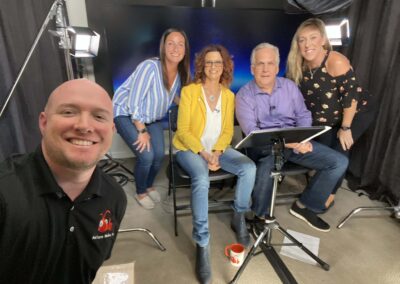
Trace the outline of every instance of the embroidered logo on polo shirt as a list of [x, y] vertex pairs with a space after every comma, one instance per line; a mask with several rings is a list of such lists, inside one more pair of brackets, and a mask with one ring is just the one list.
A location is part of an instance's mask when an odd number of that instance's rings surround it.
[[102, 213], [98, 214], [100, 215], [100, 219], [97, 230], [102, 234], [92, 236], [92, 240], [97, 240], [109, 238], [114, 236], [112, 218], [111, 219], [112, 214], [110, 210], [107, 210]]
[[112, 231], [113, 223], [112, 225], [111, 214], [110, 210], [106, 210], [104, 213], [100, 213], [101, 219], [99, 223], [98, 230], [101, 234], [102, 233], [109, 231]]

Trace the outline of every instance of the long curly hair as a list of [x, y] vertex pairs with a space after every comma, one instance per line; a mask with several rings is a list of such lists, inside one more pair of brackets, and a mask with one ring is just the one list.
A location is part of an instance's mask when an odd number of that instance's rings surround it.
[[222, 58], [223, 62], [223, 71], [220, 78], [220, 82], [224, 87], [229, 87], [233, 79], [233, 74], [234, 64], [231, 56], [228, 51], [224, 46], [217, 44], [212, 44], [204, 47], [200, 52], [196, 54], [195, 59], [195, 67], [194, 82], [199, 83], [204, 83], [205, 79], [205, 75], [204, 71], [205, 65], [205, 57], [207, 53], [212, 52], [219, 52]]

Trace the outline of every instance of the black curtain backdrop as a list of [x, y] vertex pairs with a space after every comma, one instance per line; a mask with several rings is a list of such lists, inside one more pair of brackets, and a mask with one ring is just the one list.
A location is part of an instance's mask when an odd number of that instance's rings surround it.
[[352, 40], [350, 46], [343, 52], [349, 57], [362, 85], [372, 93], [374, 100], [370, 103], [377, 107], [377, 115], [374, 123], [353, 150], [350, 166], [350, 172], [361, 179], [361, 187], [371, 193], [373, 198], [380, 198], [384, 193], [399, 200], [400, 196], [400, 98], [399, 94], [400, 78], [400, 0], [355, 0], [348, 12], [352, 34]]
[[[38, 115], [43, 109], [48, 96], [55, 87], [67, 79], [62, 51], [58, 47], [58, 41], [46, 31], [41, 38], [37, 47], [31, 58], [7, 108], [0, 120], [0, 161], [13, 153], [22, 153], [32, 151], [40, 141], [40, 132], [38, 126]], [[0, 0], [0, 105], [2, 106], [22, 64], [54, 0]], [[54, 25], [54, 21], [50, 21], [50, 27]]]
[[286, 11], [289, 13], [310, 13], [314, 15], [321, 15], [330, 13], [335, 14], [340, 11], [350, 6], [353, 0], [287, 0]]
[[[349, 170], [360, 178], [362, 187], [372, 192], [375, 197], [388, 193], [400, 199], [400, 98], [399, 94], [400, 82], [400, 7], [400, 0], [355, 0], [348, 11], [352, 32], [352, 40], [350, 46], [342, 51], [350, 58], [362, 85], [373, 94], [375, 102], [370, 102], [378, 108], [375, 122], [354, 149]], [[49, 94], [57, 85], [66, 80], [64, 61], [61, 52], [57, 46], [57, 41], [46, 32], [41, 39], [14, 94], [4, 115], [0, 119], [0, 161], [12, 153], [32, 151], [40, 141], [40, 133], [38, 127], [38, 114], [43, 108]], [[3, 104], [7, 94], [28, 51], [53, 1], [49, 0], [0, 0], [0, 104]]]

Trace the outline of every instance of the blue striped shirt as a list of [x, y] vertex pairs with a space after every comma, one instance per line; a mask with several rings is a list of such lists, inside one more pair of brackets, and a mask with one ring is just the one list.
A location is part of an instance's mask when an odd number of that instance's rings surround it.
[[159, 59], [149, 59], [140, 63], [132, 74], [128, 78], [115, 92], [113, 100], [114, 117], [121, 116], [130, 116], [132, 120], [136, 120], [145, 123], [150, 123], [163, 118], [166, 114], [172, 102], [175, 95], [180, 91], [181, 83], [179, 75], [177, 75], [170, 91], [166, 90], [163, 83], [161, 63]]

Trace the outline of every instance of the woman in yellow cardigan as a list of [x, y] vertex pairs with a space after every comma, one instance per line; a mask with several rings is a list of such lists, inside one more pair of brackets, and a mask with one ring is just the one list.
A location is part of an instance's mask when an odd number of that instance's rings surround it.
[[209, 170], [216, 170], [221, 168], [238, 176], [234, 203], [233, 207], [234, 213], [231, 224], [231, 228], [235, 231], [237, 240], [247, 247], [251, 241], [245, 225], [244, 213], [249, 210], [249, 204], [255, 178], [256, 166], [248, 157], [229, 147], [233, 135], [234, 121], [234, 95], [229, 89], [233, 74], [233, 62], [226, 48], [220, 45], [208, 45], [196, 57], [194, 82], [182, 89], [178, 115], [178, 128], [172, 144], [179, 150], [176, 155], [178, 163], [191, 176], [191, 201], [193, 216], [193, 238], [196, 243], [196, 273], [198, 280], [202, 283], [209, 283], [211, 279], [211, 270], [209, 258], [208, 202], [209, 180]]

